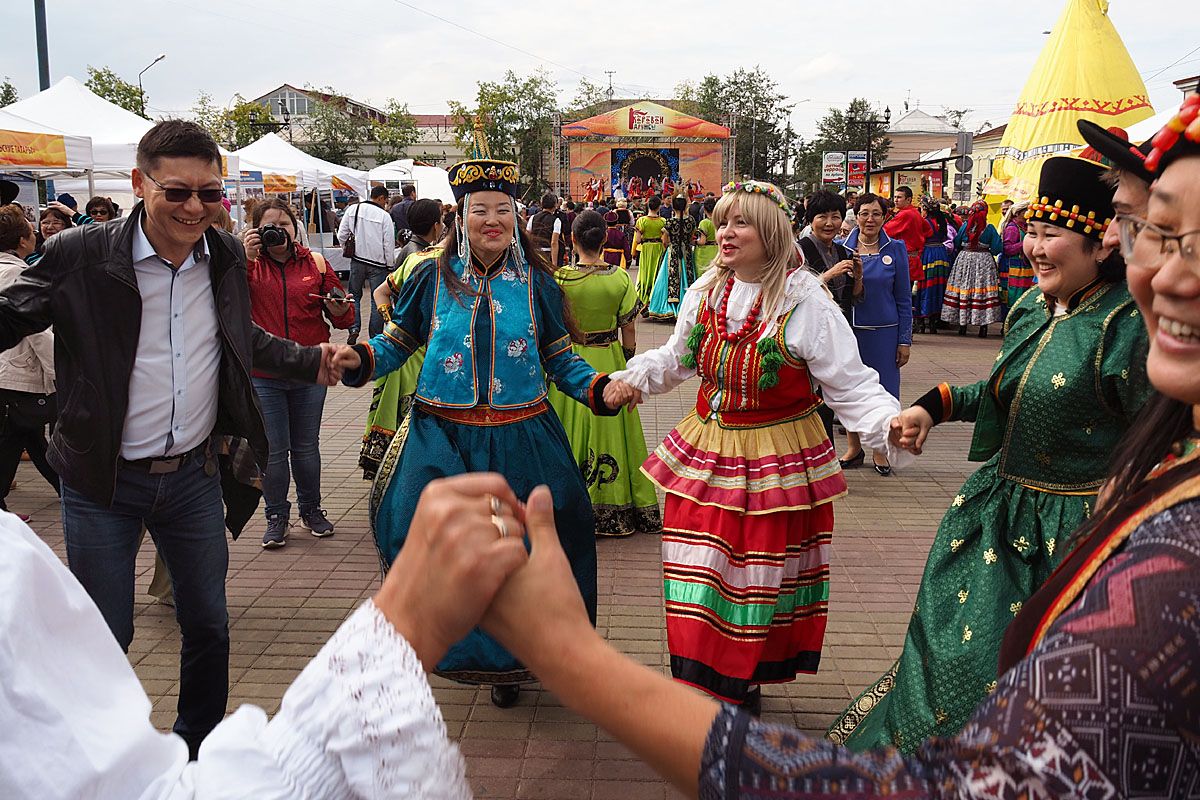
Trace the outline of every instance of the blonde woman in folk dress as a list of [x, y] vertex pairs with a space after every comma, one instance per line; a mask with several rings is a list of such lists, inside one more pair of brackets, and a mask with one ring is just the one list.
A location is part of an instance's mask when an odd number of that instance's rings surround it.
[[720, 254], [715, 264], [684, 296], [673, 335], [664, 346], [631, 359], [627, 369], [614, 373], [605, 402], [639, 401], [642, 394], [663, 394], [696, 374], [702, 379], [696, 407], [652, 454], [642, 469], [665, 493], [663, 550], [668, 641], [674, 677], [722, 699], [755, 707], [761, 697], [759, 684], [788, 682], [818, 668], [827, 616], [829, 547], [833, 528], [832, 502], [847, 491], [840, 466], [817, 413], [816, 386], [847, 426], [860, 431], [870, 447], [886, 448], [897, 465], [909, 458], [889, 446], [889, 428], [900, 406], [862, 362], [845, 318], [815, 275], [797, 263], [784, 197], [771, 183], [747, 182], [728, 185], [713, 214]]

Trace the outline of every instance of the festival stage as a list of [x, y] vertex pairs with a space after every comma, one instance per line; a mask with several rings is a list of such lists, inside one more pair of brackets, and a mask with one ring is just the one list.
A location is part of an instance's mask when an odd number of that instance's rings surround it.
[[730, 179], [735, 143], [729, 128], [650, 102], [640, 102], [620, 107], [578, 122], [564, 123], [555, 141], [555, 156], [552, 182], [559, 192], [578, 200], [588, 196], [590, 186], [600, 185], [600, 196], [611, 196], [618, 185], [626, 193], [631, 178], [638, 178], [644, 187], [652, 178], [660, 185], [668, 176], [681, 193], [689, 182], [700, 183], [701, 191], [719, 193], [722, 185]]

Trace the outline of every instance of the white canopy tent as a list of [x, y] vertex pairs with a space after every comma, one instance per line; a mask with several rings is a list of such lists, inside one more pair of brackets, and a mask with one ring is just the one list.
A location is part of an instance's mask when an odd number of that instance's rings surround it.
[[364, 198], [367, 192], [367, 172], [331, 163], [310, 155], [290, 144], [274, 133], [268, 133], [256, 141], [234, 153], [240, 160], [240, 170], [261, 172], [268, 192], [272, 191], [269, 176], [293, 179], [276, 181], [277, 186], [283, 187], [290, 184], [292, 188], [280, 188], [279, 191], [292, 191], [298, 188], [329, 188], [354, 192]]
[[97, 96], [75, 78], [68, 76], [42, 92], [8, 106], [3, 110], [34, 122], [72, 135], [89, 137], [92, 142], [95, 172], [98, 176], [127, 177], [134, 165], [137, 143], [154, 123]]
[[379, 166], [369, 171], [367, 176], [370, 183], [393, 181], [416, 184], [417, 190], [417, 197], [434, 199], [447, 204], [454, 204], [455, 201], [446, 170], [433, 166], [418, 164], [412, 159], [400, 159]]
[[38, 172], [41, 177], [52, 177], [65, 175], [76, 176], [91, 172], [94, 167], [94, 160], [92, 142], [88, 137], [70, 135], [50, 126], [38, 123], [15, 114], [6, 109], [0, 109], [0, 169], [5, 170]]

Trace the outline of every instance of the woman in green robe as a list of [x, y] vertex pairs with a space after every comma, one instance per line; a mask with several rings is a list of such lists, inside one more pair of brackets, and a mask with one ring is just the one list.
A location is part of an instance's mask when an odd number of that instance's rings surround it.
[[716, 203], [716, 198], [710, 197], [703, 202], [704, 218], [698, 224], [697, 229], [701, 235], [702, 239], [694, 249], [694, 262], [697, 275], [703, 274], [717, 256], [718, 248], [716, 241], [716, 227], [712, 220], [712, 216]]
[[637, 296], [643, 307], [648, 305], [664, 250], [661, 238], [667, 220], [659, 215], [662, 199], [655, 194], [647, 202], [648, 214], [637, 219], [635, 226], [633, 249], [638, 254], [637, 283]]
[[[594, 510], [597, 536], [627, 536], [636, 532], [661, 533], [661, 520], [655, 488], [640, 469], [648, 454], [637, 408], [626, 408], [611, 417], [598, 417], [551, 385], [547, 399], [560, 418], [585, 481]], [[641, 305], [634, 285], [626, 270], [606, 263], [602, 252], [607, 231], [603, 217], [594, 211], [583, 211], [572, 224], [572, 240], [575, 257], [573, 265], [560, 269], [556, 275], [585, 341], [573, 343], [573, 350], [601, 374], [623, 370], [636, 349], [635, 320]]]
[[1144, 370], [1147, 339], [1142, 320], [1124, 281], [1124, 262], [1100, 240], [1113, 217], [1112, 190], [1101, 181], [1102, 167], [1084, 159], [1055, 157], [1043, 165], [1037, 199], [1030, 207], [1025, 252], [1038, 275], [1039, 285], [1022, 296], [1007, 317], [1002, 346], [987, 380], [965, 387], [937, 386], [901, 415], [902, 424], [918, 430], [917, 451], [930, 427], [944, 421], [973, 421], [975, 426], [969, 458], [985, 462], [962, 486], [943, 519], [931, 548], [900, 660], [846, 709], [829, 730], [830, 739], [859, 751], [891, 744], [909, 754], [930, 736], [947, 737], [957, 734], [980, 701], [996, 687], [999, 646], [1009, 623], [1072, 547], [1069, 536], [1091, 513], [1113, 449], [1151, 392]]

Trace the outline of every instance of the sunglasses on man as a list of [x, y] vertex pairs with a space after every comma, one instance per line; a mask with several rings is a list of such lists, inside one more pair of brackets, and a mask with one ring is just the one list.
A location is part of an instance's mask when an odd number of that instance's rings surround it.
[[194, 193], [202, 203], [212, 204], [219, 203], [224, 195], [222, 188], [210, 188], [196, 189], [166, 186], [147, 173], [142, 173], [161, 189], [167, 201], [173, 203], [182, 203], [187, 201]]

